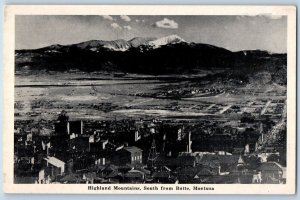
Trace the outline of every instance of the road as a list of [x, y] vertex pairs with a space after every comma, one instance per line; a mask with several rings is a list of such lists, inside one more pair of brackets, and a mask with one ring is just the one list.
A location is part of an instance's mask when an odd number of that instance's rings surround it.
[[265, 105], [263, 109], [261, 111], [261, 115], [264, 115], [267, 110], [267, 109], [271, 102], [271, 100], [269, 100]]

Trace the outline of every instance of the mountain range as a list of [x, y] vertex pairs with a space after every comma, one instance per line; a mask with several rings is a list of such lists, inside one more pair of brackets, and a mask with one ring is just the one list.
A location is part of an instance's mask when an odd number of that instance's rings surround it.
[[278, 71], [286, 71], [287, 54], [278, 54], [260, 50], [248, 50], [233, 52], [224, 48], [202, 43], [188, 42], [176, 35], [170, 35], [162, 38], [150, 38], [136, 37], [128, 41], [120, 39], [112, 41], [94, 40], [68, 45], [61, 45], [57, 44], [37, 49], [19, 50], [15, 50], [15, 64], [17, 71], [25, 69], [38, 70], [44, 69], [45, 70], [64, 71], [73, 69], [85, 71], [111, 71], [131, 73], [156, 74], [167, 74], [196, 73], [200, 70], [208, 70], [218, 68], [228, 69], [248, 73], [252, 73], [263, 70], [271, 72]]

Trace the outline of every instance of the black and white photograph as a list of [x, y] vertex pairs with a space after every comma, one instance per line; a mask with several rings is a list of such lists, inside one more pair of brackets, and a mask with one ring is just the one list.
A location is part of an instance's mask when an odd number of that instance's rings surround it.
[[294, 85], [289, 85], [288, 68], [296, 68], [288, 65], [289, 49], [288, 15], [278, 13], [246, 14], [182, 14], [118, 14], [114, 12], [110, 15], [94, 14], [19, 14], [14, 15], [13, 96], [13, 121], [10, 125], [15, 131], [7, 133], [12, 139], [13, 154], [10, 158], [12, 162], [13, 185], [77, 184], [89, 191], [101, 190], [174, 191], [195, 192], [203, 190], [213, 192], [218, 185], [266, 185], [286, 185], [289, 180], [289, 165], [296, 165], [287, 159], [289, 150], [295, 154], [295, 126], [289, 131], [288, 93], [295, 93]]

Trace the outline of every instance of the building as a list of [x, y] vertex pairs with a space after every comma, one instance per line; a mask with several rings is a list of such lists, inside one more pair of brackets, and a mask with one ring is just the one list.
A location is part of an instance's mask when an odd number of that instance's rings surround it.
[[66, 121], [66, 119], [55, 123], [55, 131], [57, 134], [64, 135], [66, 134], [70, 135], [74, 133], [74, 134], [78, 135], [82, 135], [83, 133], [83, 122], [82, 120], [78, 121]]
[[95, 179], [97, 179], [97, 177], [96, 172], [86, 172], [88, 173], [84, 173], [82, 176], [82, 180], [86, 182], [86, 183], [90, 183], [93, 184]]
[[68, 124], [68, 134], [73, 134], [73, 132], [76, 136], [76, 134], [78, 135], [82, 135], [83, 133], [83, 121], [81, 120], [79, 121], [69, 121]]
[[95, 165], [104, 166], [106, 164], [106, 160], [105, 157], [100, 157], [102, 156], [98, 157], [95, 159]]
[[44, 164], [46, 168], [49, 175], [52, 176], [63, 175], [65, 171], [65, 162], [62, 161], [54, 157], [46, 157], [48, 158], [44, 158], [45, 164]]
[[187, 167], [195, 167], [196, 165], [196, 158], [193, 156], [184, 156], [174, 157], [158, 156], [156, 160], [155, 161], [155, 166], [159, 167], [157, 168], [166, 167], [174, 170], [177, 169], [179, 166], [180, 168]]
[[66, 111], [63, 110], [59, 115], [55, 124], [54, 123], [55, 133], [60, 136], [65, 136], [69, 134], [69, 116], [68, 116]]
[[142, 171], [134, 169], [129, 170], [127, 173], [124, 174], [124, 178], [126, 182], [133, 183], [142, 183], [144, 181], [145, 177], [145, 173]]
[[38, 184], [49, 184], [51, 182], [50, 177], [50, 176], [46, 174], [44, 169], [42, 169], [39, 171], [38, 180], [35, 182]]
[[115, 153], [112, 158], [111, 162], [115, 164], [116, 165], [124, 165], [128, 164], [133, 165], [138, 165], [142, 164], [142, 151], [140, 148], [133, 146], [129, 147], [125, 147], [115, 152]]
[[265, 183], [281, 183], [285, 180], [283, 180], [283, 175], [284, 169], [281, 165], [276, 162], [266, 162], [261, 164], [256, 171], [261, 172], [261, 177], [262, 181], [260, 182]]
[[240, 167], [244, 165], [244, 161], [241, 155], [224, 155], [214, 154], [216, 155], [208, 154], [204, 154], [199, 163], [200, 164], [203, 166], [209, 167], [211, 169], [217, 169], [217, 171], [219, 175], [223, 175], [228, 174], [235, 171]]

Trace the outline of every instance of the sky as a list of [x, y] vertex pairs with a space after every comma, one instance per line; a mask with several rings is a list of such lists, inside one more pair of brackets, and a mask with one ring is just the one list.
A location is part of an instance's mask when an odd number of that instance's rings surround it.
[[286, 53], [287, 49], [287, 16], [267, 15], [247, 16], [243, 15], [235, 16], [200, 16], [153, 16], [139, 15], [131, 16], [123, 15], [113, 16], [105, 15], [101, 16], [91, 15], [80, 15], [75, 16], [59, 15], [55, 16], [51, 15], [24, 15], [22, 16], [16, 16], [15, 29], [16, 27], [15, 41], [16, 49], [34, 49], [56, 44], [64, 45], [77, 43], [90, 40], [111, 40], [122, 39], [129, 40], [135, 37], [153, 37], [158, 38], [175, 34], [189, 42], [205, 43], [225, 48], [232, 51], [261, 49], [276, 53]]

